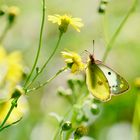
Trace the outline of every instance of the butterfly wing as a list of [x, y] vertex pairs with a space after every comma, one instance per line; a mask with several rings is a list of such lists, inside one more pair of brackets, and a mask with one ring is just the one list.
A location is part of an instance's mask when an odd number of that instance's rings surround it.
[[89, 90], [93, 95], [94, 96], [100, 100], [102, 101], [106, 101], [110, 99], [110, 93], [111, 95], [110, 91], [109, 84], [107, 79], [102, 71], [95, 63], [91, 63], [91, 60], [90, 62], [89, 60], [88, 65], [86, 69], [86, 80], [87, 86]]
[[126, 80], [114, 71], [108, 67], [103, 64], [99, 63], [101, 64], [98, 64], [98, 66], [102, 71], [107, 79], [110, 87], [111, 92], [113, 95], [117, 95], [122, 93], [129, 89], [129, 86]]

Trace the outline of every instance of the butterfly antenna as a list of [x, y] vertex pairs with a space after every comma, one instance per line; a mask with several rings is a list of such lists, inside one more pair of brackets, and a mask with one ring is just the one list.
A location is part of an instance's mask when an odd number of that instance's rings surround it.
[[92, 53], [94, 56], [94, 43], [95, 41], [93, 39], [93, 49]]
[[90, 54], [90, 52], [88, 50], [83, 50], [87, 53], [88, 53], [89, 56]]

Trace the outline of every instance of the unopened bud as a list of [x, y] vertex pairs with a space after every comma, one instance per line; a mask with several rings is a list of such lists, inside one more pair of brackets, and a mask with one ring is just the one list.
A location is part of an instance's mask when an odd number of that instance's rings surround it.
[[8, 12], [8, 17], [9, 23], [13, 23], [16, 17], [17, 16], [18, 16], [20, 11], [18, 7], [14, 6], [10, 6], [12, 7], [9, 7]]
[[71, 129], [72, 127], [72, 123], [69, 121], [67, 121], [63, 123], [62, 128], [63, 131], [67, 131]]
[[25, 92], [24, 91], [22, 87], [18, 85], [19, 86], [16, 86], [15, 90], [12, 95], [12, 98], [17, 98], [21, 96], [22, 94], [23, 96]]
[[75, 131], [74, 134], [74, 138], [77, 139], [81, 138], [82, 137], [87, 134], [87, 127], [83, 126], [79, 126]]
[[91, 107], [91, 109], [90, 109], [92, 113], [92, 114], [97, 115], [99, 112], [100, 111], [99, 108], [96, 104], [92, 104]]
[[6, 13], [7, 9], [7, 7], [8, 6], [4, 5], [0, 7], [0, 16], [2, 16]]

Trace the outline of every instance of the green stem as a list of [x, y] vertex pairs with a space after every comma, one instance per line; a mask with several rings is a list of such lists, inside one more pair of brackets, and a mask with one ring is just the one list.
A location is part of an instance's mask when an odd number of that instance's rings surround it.
[[61, 130], [60, 133], [60, 140], [63, 140], [63, 130]]
[[8, 32], [8, 31], [11, 27], [11, 23], [10, 25], [9, 22], [8, 22], [1, 36], [0, 37], [0, 43], [2, 43], [5, 37]]
[[16, 107], [17, 106], [17, 102], [19, 98], [15, 98], [11, 103], [11, 106], [7, 114], [6, 115], [6, 116], [0, 126], [0, 129], [2, 129], [6, 122], [10, 116], [10, 115], [12, 112], [15, 106]]
[[57, 140], [59, 134], [61, 130], [63, 122], [64, 122], [68, 115], [72, 112], [73, 108], [73, 106], [71, 106], [65, 114], [61, 123], [60, 123], [59, 127], [56, 132], [54, 136], [53, 140]]
[[[75, 107], [76, 104], [81, 105], [82, 105], [83, 101], [87, 99], [89, 97], [88, 93], [87, 95], [85, 95], [78, 99], [76, 103], [75, 104], [75, 105], [72, 105], [69, 110], [65, 113], [63, 120], [61, 123], [62, 125], [65, 120], [66, 120], [67, 116], [70, 116], [71, 113], [73, 113], [71, 117], [71, 122], [74, 123], [76, 122], [76, 118], [77, 114], [75, 111]], [[65, 137], [65, 140], [69, 140], [70, 137], [74, 129], [72, 127], [72, 129], [68, 131]], [[57, 140], [57, 138], [61, 130], [62, 127], [61, 124], [57, 131], [53, 139], [53, 140]]]
[[35, 76], [32, 81], [28, 84], [27, 88], [27, 90], [29, 86], [35, 81], [39, 74], [41, 74], [51, 59], [54, 55], [60, 43], [63, 33], [60, 33], [59, 36], [57, 43], [55, 47], [55, 48], [50, 56], [47, 60], [39, 71]]
[[56, 133], [53, 138], [53, 140], [57, 140], [58, 136], [60, 132], [59, 128], [56, 132]]
[[20, 119], [12, 123], [5, 126], [1, 128], [0, 127], [0, 132], [9, 127], [16, 124], [20, 121], [21, 121], [22, 117]]
[[132, 6], [123, 20], [114, 34], [109, 42], [107, 46], [107, 48], [104, 54], [103, 59], [103, 61], [104, 63], [106, 59], [113, 46], [113, 45], [121, 30], [126, 22], [130, 16], [134, 11], [137, 4], [137, 1], [139, 0], [134, 0], [133, 5]]
[[39, 43], [39, 44], [36, 56], [33, 66], [30, 73], [25, 82], [24, 86], [25, 88], [32, 75], [37, 64], [39, 58], [40, 52], [42, 45], [42, 40], [44, 25], [45, 21], [45, 17], [46, 13], [45, 15], [46, 11], [46, 5], [45, 7], [46, 3], [45, 5], [45, 0], [42, 0], [43, 4], [43, 9], [42, 20], [40, 32]]
[[[75, 112], [74, 104], [71, 109], [73, 112], [71, 119], [71, 121], [73, 124], [73, 129], [70, 130], [72, 131], [67, 132], [65, 139], [68, 140], [69, 140], [69, 139], [73, 132], [74, 128], [76, 128], [76, 124], [77, 126], [76, 122], [77, 114], [79, 112]], [[76, 103], [77, 105], [81, 106], [85, 100], [89, 97], [89, 94], [88, 94], [86, 95], [85, 95], [78, 99]]]
[[60, 69], [55, 75], [45, 82], [36, 87], [32, 88], [33, 89], [28, 89], [26, 93], [27, 94], [30, 92], [34, 91], [46, 85], [54, 79], [61, 73], [67, 69], [67, 67], [63, 67], [65, 68]]
[[[139, 110], [140, 104], [140, 95], [136, 95], [138, 96], [136, 100], [134, 112], [133, 119], [132, 127], [133, 129], [133, 140], [139, 140], [140, 138], [140, 133], [139, 135], [140, 129], [140, 108]], [[140, 94], [139, 92], [138, 94]]]

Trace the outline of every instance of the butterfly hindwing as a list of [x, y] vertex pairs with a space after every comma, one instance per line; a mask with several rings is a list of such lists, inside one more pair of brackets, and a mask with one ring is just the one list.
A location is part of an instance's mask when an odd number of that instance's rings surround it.
[[91, 62], [90, 60], [88, 63], [88, 65], [86, 69], [86, 82], [89, 90], [93, 95], [94, 96], [100, 100], [102, 101], [106, 101], [109, 100], [111, 95], [108, 81], [101, 69], [96, 64]]
[[113, 95], [117, 95], [122, 93], [127, 90], [128, 90], [129, 86], [126, 80], [114, 71], [108, 67], [102, 64], [98, 64], [98, 67], [101, 69], [108, 81], [112, 96]]

